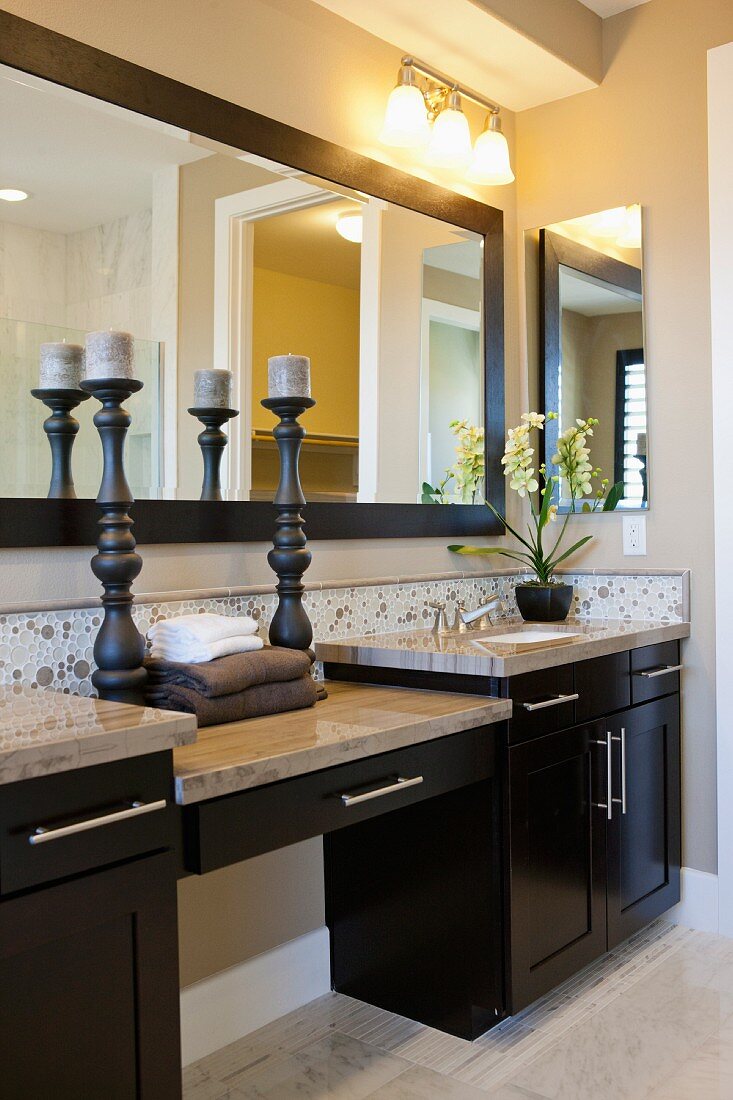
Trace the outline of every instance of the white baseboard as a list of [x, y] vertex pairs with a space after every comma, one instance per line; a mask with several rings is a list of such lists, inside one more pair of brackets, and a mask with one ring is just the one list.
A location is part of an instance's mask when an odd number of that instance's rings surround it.
[[719, 929], [718, 890], [718, 876], [691, 868], [683, 867], [681, 871], [681, 902], [665, 914], [665, 918], [689, 928], [707, 932], [717, 933]]
[[330, 988], [330, 954], [328, 928], [322, 927], [235, 966], [185, 988], [181, 992], [182, 1063], [186, 1065], [201, 1058], [326, 993]]

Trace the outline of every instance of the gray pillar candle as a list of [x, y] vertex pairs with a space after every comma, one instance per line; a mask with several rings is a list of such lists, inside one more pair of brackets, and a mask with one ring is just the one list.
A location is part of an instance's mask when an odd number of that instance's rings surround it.
[[63, 342], [41, 343], [40, 348], [40, 366], [39, 389], [68, 389], [78, 390], [83, 371], [84, 357], [84, 349], [79, 345]]
[[109, 330], [89, 333], [86, 337], [86, 355], [85, 378], [91, 380], [114, 378], [132, 379], [134, 375], [134, 338], [130, 333]]
[[194, 372], [194, 408], [231, 408], [232, 372], [224, 369], [201, 369]]
[[310, 397], [311, 393], [310, 378], [310, 361], [309, 357], [289, 354], [268, 358], [268, 394], [269, 398], [290, 397]]

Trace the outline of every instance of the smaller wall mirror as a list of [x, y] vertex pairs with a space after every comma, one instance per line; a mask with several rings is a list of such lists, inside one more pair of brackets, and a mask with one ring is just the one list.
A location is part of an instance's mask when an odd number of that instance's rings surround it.
[[[605, 478], [610, 485], [621, 483], [623, 488], [617, 509], [629, 510], [649, 508], [647, 371], [643, 316], [641, 207], [634, 203], [548, 226], [527, 233], [529, 348], [538, 358], [539, 400], [545, 412], [556, 411], [559, 417], [545, 425], [545, 461], [549, 463], [556, 452], [558, 435], [575, 424], [576, 419], [598, 418], [591, 449], [592, 464], [603, 471], [593, 484], [597, 490]], [[563, 512], [573, 507], [567, 487], [560, 483], [558, 504]], [[530, 284], [535, 280], [536, 294]]]

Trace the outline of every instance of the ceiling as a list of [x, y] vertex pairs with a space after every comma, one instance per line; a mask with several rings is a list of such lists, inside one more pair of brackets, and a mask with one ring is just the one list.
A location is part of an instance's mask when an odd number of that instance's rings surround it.
[[583, 5], [590, 9], [603, 18], [608, 17], [649, 2], [649, 0], [579, 0]]
[[642, 308], [641, 298], [620, 288], [611, 286], [584, 274], [561, 266], [560, 271], [560, 295], [562, 308], [590, 317], [641, 312]]
[[210, 155], [210, 151], [191, 145], [189, 133], [0, 66], [0, 186], [26, 190], [31, 198], [21, 203], [0, 202], [0, 221], [66, 234], [105, 223], [151, 207], [153, 174], [162, 167], [187, 163]]
[[403, 51], [408, 50], [487, 97], [512, 110], [517, 111], [597, 87], [598, 83], [571, 64], [490, 12], [477, 0], [427, 0], [371, 0], [367, 5], [361, 0], [316, 0], [320, 5]]
[[254, 266], [299, 277], [358, 290], [360, 283], [361, 248], [358, 244], [345, 240], [335, 229], [337, 217], [345, 213], [359, 213], [360, 204], [338, 198], [332, 202], [306, 207], [254, 222]]

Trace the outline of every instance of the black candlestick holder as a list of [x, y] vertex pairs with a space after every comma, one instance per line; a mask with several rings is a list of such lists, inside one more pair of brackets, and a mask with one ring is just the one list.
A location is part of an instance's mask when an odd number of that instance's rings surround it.
[[312, 626], [302, 603], [304, 587], [301, 579], [311, 562], [311, 554], [308, 550], [301, 511], [306, 503], [301, 486], [298, 467], [301, 444], [307, 432], [298, 422], [298, 417], [317, 403], [313, 399], [302, 397], [276, 397], [262, 400], [261, 404], [280, 418], [280, 422], [273, 430], [280, 457], [280, 480], [274, 500], [278, 512], [272, 550], [268, 554], [268, 562], [278, 577], [278, 606], [269, 628], [269, 640], [272, 645], [303, 650], [310, 648], [313, 636]]
[[206, 427], [198, 436], [198, 442], [201, 448], [204, 468], [204, 474], [200, 499], [219, 501], [223, 500], [221, 482], [221, 463], [224, 449], [228, 442], [228, 435], [220, 429], [224, 423], [240, 414], [237, 410], [219, 407], [195, 407], [187, 409], [189, 413], [197, 419]]
[[89, 394], [78, 389], [66, 388], [38, 388], [31, 391], [32, 396], [42, 402], [53, 414], [43, 422], [43, 428], [49, 440], [52, 458], [52, 470], [47, 498], [76, 499], [76, 495], [72, 472], [72, 448], [80, 426], [78, 420], [71, 415], [71, 411], [84, 401], [88, 400]]
[[131, 585], [142, 569], [142, 558], [135, 552], [136, 542], [132, 532], [133, 521], [127, 512], [134, 501], [124, 470], [124, 451], [126, 437], [132, 418], [121, 403], [143, 387], [142, 381], [126, 378], [82, 380], [82, 390], [100, 400], [101, 406], [93, 418], [101, 439], [103, 454], [103, 474], [97, 501], [102, 513], [99, 523], [98, 552], [91, 560], [92, 571], [102, 584], [104, 616], [94, 644], [94, 656], [97, 667], [91, 678], [100, 698], [119, 702], [143, 704], [147, 673], [143, 666], [145, 643], [133, 620]]

